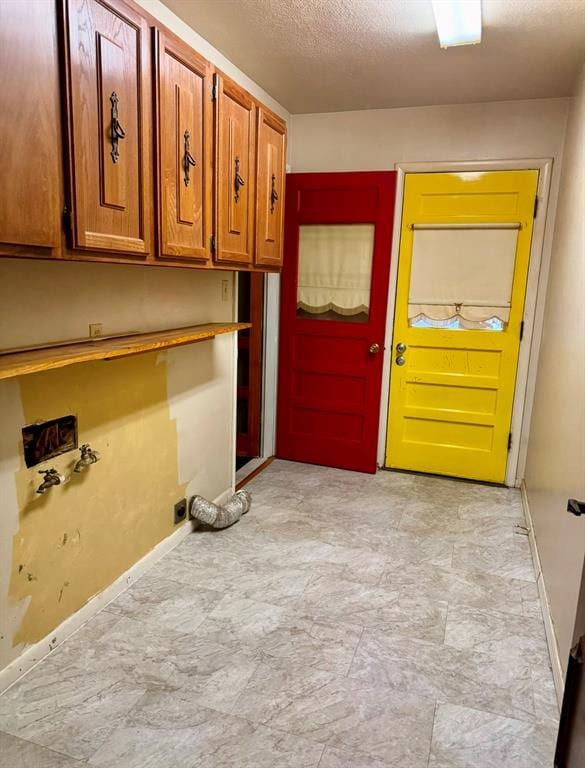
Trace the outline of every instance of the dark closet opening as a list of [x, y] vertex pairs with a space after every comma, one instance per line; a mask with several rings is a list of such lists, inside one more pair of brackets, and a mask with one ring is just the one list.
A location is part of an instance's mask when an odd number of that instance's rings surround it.
[[237, 427], [236, 450], [236, 471], [252, 459], [260, 456], [262, 385], [263, 320], [264, 312], [264, 275], [259, 273], [249, 273], [241, 272], [238, 276], [238, 322], [252, 322], [252, 328], [238, 332], [237, 391], [237, 402], [236, 421]]

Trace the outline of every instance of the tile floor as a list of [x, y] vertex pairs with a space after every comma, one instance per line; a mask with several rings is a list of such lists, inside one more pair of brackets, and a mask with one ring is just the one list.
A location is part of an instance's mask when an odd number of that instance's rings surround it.
[[222, 532], [196, 532], [0, 698], [0, 767], [5, 768], [239, 768], [552, 768], [558, 714], [533, 570], [518, 491], [383, 471], [374, 476], [277, 461], [247, 486], [253, 495], [253, 509], [240, 523]]

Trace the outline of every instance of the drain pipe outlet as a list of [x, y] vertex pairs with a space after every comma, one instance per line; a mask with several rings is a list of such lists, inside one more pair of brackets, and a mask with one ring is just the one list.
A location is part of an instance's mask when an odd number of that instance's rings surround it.
[[237, 522], [250, 508], [252, 499], [250, 493], [244, 490], [240, 490], [233, 495], [225, 504], [224, 506], [220, 506], [200, 496], [191, 497], [189, 509], [190, 517], [217, 529], [227, 528]]

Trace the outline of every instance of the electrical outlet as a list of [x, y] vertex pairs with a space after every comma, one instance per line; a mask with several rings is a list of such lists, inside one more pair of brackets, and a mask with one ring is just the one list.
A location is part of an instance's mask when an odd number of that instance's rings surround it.
[[221, 283], [221, 298], [222, 302], [227, 302], [229, 298], [229, 281], [227, 280], [222, 280]]
[[103, 328], [103, 323], [94, 323], [89, 325], [89, 337], [92, 338], [102, 336]]
[[187, 513], [187, 502], [186, 498], [185, 498], [175, 504], [174, 509], [174, 524], [176, 525], [182, 522], [186, 519]]

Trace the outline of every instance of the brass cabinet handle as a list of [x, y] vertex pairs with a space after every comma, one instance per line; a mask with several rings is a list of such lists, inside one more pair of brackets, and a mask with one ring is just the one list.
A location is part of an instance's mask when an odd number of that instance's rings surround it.
[[377, 343], [372, 343], [369, 348], [369, 352], [372, 354], [376, 354], [378, 353], [380, 349], [380, 345]]
[[118, 119], [118, 106], [119, 98], [115, 91], [110, 95], [111, 109], [111, 125], [110, 127], [111, 153], [112, 162], [115, 163], [118, 161], [119, 157], [118, 141], [125, 138], [125, 132]]
[[190, 134], [189, 130], [185, 130], [184, 135], [184, 158], [183, 162], [184, 174], [184, 182], [185, 186], [188, 186], [190, 182], [190, 167], [195, 166], [196, 162], [192, 156], [190, 152]]
[[279, 198], [279, 196], [276, 190], [276, 178], [275, 174], [272, 174], [271, 181], [271, 186], [270, 201], [271, 203], [270, 212], [274, 214], [275, 205]]
[[239, 172], [240, 162], [239, 157], [235, 157], [235, 162], [234, 188], [235, 193], [234, 198], [237, 204], [239, 200], [239, 191], [241, 187], [245, 186], [245, 182]]

